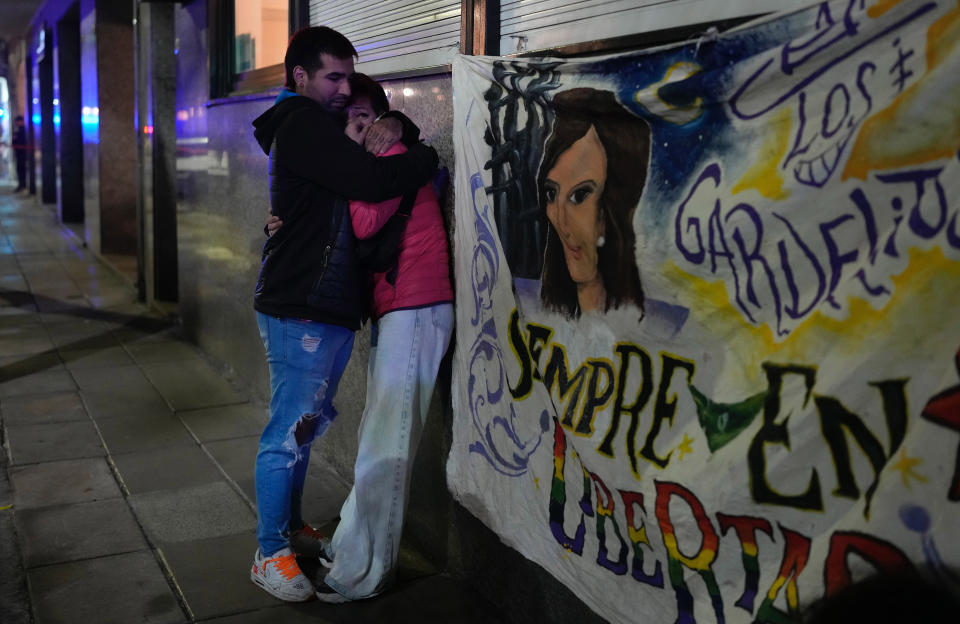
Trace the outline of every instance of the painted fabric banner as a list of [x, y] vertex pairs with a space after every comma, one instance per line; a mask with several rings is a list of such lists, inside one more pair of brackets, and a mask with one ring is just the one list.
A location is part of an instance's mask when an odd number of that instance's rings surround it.
[[521, 554], [543, 566], [597, 612], [612, 622], [781, 622], [813, 601], [875, 571], [911, 566], [930, 569], [957, 588], [951, 567], [960, 564], [960, 9], [957, 0], [834, 0], [678, 46], [585, 60], [458, 58], [455, 63], [457, 350], [454, 369], [454, 439], [447, 467], [450, 487], [459, 501]]

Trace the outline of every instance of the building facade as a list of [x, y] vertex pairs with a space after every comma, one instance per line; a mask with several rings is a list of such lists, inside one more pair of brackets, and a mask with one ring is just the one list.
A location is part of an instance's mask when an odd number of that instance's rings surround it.
[[[301, 26], [327, 24], [346, 34], [359, 50], [357, 69], [381, 81], [395, 107], [419, 124], [424, 139], [438, 150], [442, 165], [454, 170], [451, 62], [455, 54], [582, 56], [656, 45], [703, 35], [711, 27], [725, 29], [759, 14], [802, 6], [807, 0], [542, 0], [433, 0], [429, 1], [215, 0], [170, 1], [48, 0], [40, 6], [27, 32], [11, 46], [9, 69], [14, 106], [28, 121], [37, 202], [55, 206], [58, 217], [82, 242], [128, 278], [145, 302], [178, 315], [188, 336], [265, 400], [269, 397], [268, 371], [251, 304], [268, 210], [267, 161], [253, 137], [251, 121], [271, 105], [283, 82], [282, 57], [288, 35]], [[444, 367], [416, 464], [406, 537], [437, 566], [471, 577], [482, 592], [528, 622], [597, 618], [557, 581], [520, 557], [451, 500], [445, 485], [444, 468], [453, 409], [449, 401], [449, 363]], [[314, 458], [332, 464], [345, 481], [351, 481], [357, 428], [364, 404], [368, 333], [361, 330], [338, 394], [339, 422], [317, 443]], [[454, 229], [452, 191], [445, 210], [451, 237]]]

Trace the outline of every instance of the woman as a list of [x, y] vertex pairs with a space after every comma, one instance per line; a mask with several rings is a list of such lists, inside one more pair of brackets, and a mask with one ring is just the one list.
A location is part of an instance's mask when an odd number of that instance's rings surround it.
[[[341, 520], [331, 540], [325, 544], [325, 554], [334, 560], [324, 580], [315, 582], [316, 596], [321, 601], [335, 603], [371, 597], [383, 591], [392, 580], [397, 559], [412, 465], [435, 385], [440, 362], [448, 348], [453, 328], [453, 292], [449, 276], [449, 254], [445, 227], [434, 190], [430, 182], [419, 189], [402, 237], [394, 276], [377, 272], [370, 276], [372, 295], [372, 323], [366, 402], [359, 429], [354, 485], [340, 512]], [[390, 107], [381, 85], [364, 74], [353, 74], [350, 78], [351, 97], [345, 134], [361, 145], [371, 124]], [[369, 239], [382, 228], [400, 206], [400, 197], [380, 203], [350, 201], [350, 214], [354, 232], [358, 239]], [[379, 156], [390, 156], [408, 151], [399, 141]], [[279, 221], [271, 217], [266, 226], [271, 233], [281, 226]]]
[[644, 188], [650, 152], [650, 129], [645, 121], [631, 113], [616, 101], [613, 93], [589, 88], [577, 88], [558, 93], [553, 99], [555, 116], [552, 133], [546, 143], [538, 180], [541, 207], [546, 213], [549, 223], [541, 285], [541, 301], [545, 307], [575, 318], [586, 312], [603, 312], [629, 303], [643, 310], [644, 299], [634, 252], [633, 214]]

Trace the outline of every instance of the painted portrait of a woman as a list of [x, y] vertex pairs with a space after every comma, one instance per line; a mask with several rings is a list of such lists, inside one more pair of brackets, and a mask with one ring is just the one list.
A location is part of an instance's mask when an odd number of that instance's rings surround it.
[[643, 192], [650, 156], [651, 131], [646, 121], [630, 112], [618, 102], [612, 92], [586, 88], [576, 88], [557, 93], [553, 99], [555, 116], [538, 174], [539, 203], [549, 222], [539, 297], [544, 307], [575, 318], [586, 312], [602, 312], [632, 304], [643, 311], [644, 297], [635, 257], [634, 213]]

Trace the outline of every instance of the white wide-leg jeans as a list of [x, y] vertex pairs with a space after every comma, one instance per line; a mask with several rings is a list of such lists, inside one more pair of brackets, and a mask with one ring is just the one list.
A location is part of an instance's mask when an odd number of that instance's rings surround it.
[[368, 370], [366, 402], [358, 433], [359, 443], [354, 485], [341, 510], [341, 519], [329, 546], [335, 562], [324, 581], [344, 597], [355, 599], [370, 597], [382, 591], [391, 583], [398, 554], [412, 466], [433, 392], [440, 363], [449, 345], [454, 321], [452, 304], [439, 304], [422, 308], [389, 312], [380, 319], [373, 329]]

